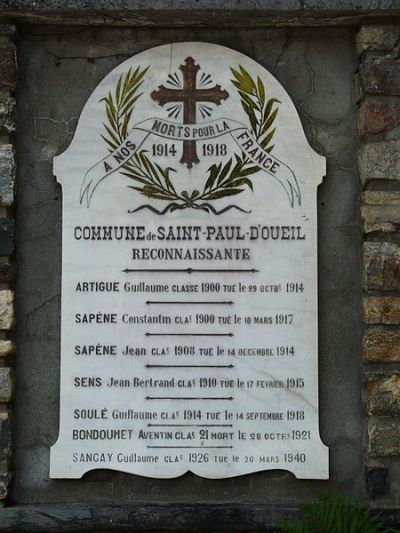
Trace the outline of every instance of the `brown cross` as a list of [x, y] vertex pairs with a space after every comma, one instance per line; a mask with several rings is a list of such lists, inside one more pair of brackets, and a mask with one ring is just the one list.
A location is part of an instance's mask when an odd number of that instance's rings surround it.
[[[183, 124], [196, 124], [196, 104], [199, 102], [211, 102], [220, 105], [221, 101], [228, 98], [229, 94], [218, 85], [207, 89], [196, 89], [196, 79], [200, 66], [196, 65], [192, 57], [185, 58], [185, 64], [180, 66], [183, 76], [183, 89], [171, 89], [163, 86], [159, 86], [158, 90], [151, 93], [151, 97], [162, 106], [171, 102], [183, 102]], [[191, 140], [187, 140], [183, 142], [183, 152], [180, 162], [191, 168], [193, 163], [199, 162], [196, 152], [196, 141]]]

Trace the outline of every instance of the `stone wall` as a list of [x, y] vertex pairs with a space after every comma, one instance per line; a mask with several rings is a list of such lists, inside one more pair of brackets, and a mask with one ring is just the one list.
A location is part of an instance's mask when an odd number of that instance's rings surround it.
[[13, 363], [14, 343], [12, 339], [12, 331], [15, 319], [14, 314], [14, 294], [12, 289], [14, 272], [13, 258], [14, 252], [14, 235], [15, 231], [13, 213], [14, 199], [15, 163], [14, 155], [13, 138], [15, 130], [15, 101], [12, 95], [16, 85], [17, 66], [16, 61], [16, 47], [13, 41], [15, 26], [0, 20], [0, 501], [4, 502], [8, 496], [9, 485], [11, 478], [11, 404], [13, 388]]
[[[81, 482], [48, 481], [48, 449], [57, 434], [58, 352], [59, 303], [58, 294], [60, 256], [59, 229], [61, 213], [59, 192], [51, 172], [51, 159], [70, 142], [76, 119], [90, 91], [113, 66], [139, 49], [175, 39], [207, 39], [239, 49], [263, 63], [287, 87], [298, 108], [311, 144], [328, 158], [328, 175], [319, 195], [320, 265], [321, 432], [332, 450], [332, 483], [326, 487], [353, 494], [379, 510], [393, 508], [386, 516], [388, 525], [399, 524], [400, 492], [400, 34], [400, 26], [373, 21], [373, 14], [349, 13], [328, 19], [327, 26], [350, 25], [357, 33], [347, 27], [332, 40], [328, 29], [295, 29], [292, 24], [309, 26], [319, 12], [308, 12], [304, 18], [288, 19], [282, 12], [274, 15], [284, 29], [265, 30], [272, 20], [266, 11], [261, 18], [252, 7], [248, 20], [258, 27], [253, 37], [244, 29], [220, 28], [213, 35], [208, 28], [165, 30], [165, 16], [157, 23], [157, 9], [133, 19], [122, 13], [107, 15], [100, 11], [88, 22], [81, 8], [77, 24], [96, 24], [87, 28], [51, 26], [55, 22], [65, 22], [64, 14], [53, 15], [50, 1], [41, 3], [23, 20], [24, 8], [11, 13], [13, 20], [0, 19], [0, 506], [12, 504], [0, 514], [0, 532], [23, 526], [25, 531], [79, 531], [113, 522], [116, 529], [141, 526], [151, 529], [174, 523], [179, 512], [181, 530], [203, 524], [241, 526], [247, 530], [275, 527], [277, 498], [289, 514], [298, 501], [309, 496], [316, 483], [293, 480], [286, 474], [246, 476], [238, 481], [211, 483], [188, 477], [175, 481], [155, 481], [107, 472], [91, 473]], [[14, 322], [14, 160], [16, 57], [14, 21], [24, 32], [18, 44], [21, 62], [21, 95], [33, 85], [37, 108], [33, 111], [31, 100], [19, 101], [21, 117], [40, 112], [35, 123], [27, 120], [18, 142], [20, 191], [19, 200], [20, 314], [18, 368], [14, 456], [17, 474], [11, 486], [11, 405], [13, 388]], [[357, 177], [354, 169], [353, 108], [338, 90], [354, 76], [352, 48], [357, 46], [359, 61], [358, 83], [359, 171], [364, 196], [359, 210]], [[360, 219], [363, 233], [363, 310], [359, 309], [358, 226]], [[68, 89], [68, 98], [59, 107], [52, 92], [44, 92], [50, 83], [62, 95], [68, 78], [82, 81]], [[24, 238], [35, 227], [52, 227], [40, 242]], [[209, 17], [206, 11], [192, 13], [196, 26], [202, 26]], [[363, 321], [365, 329], [361, 356], [357, 330]], [[30, 327], [37, 337], [27, 336], [24, 312], [31, 317]], [[186, 26], [186, 18], [175, 10], [176, 26]], [[29, 33], [38, 16], [46, 25]], [[361, 393], [364, 399], [364, 416], [357, 407]], [[235, 26], [242, 25], [246, 13], [238, 13]], [[368, 24], [360, 27], [360, 16], [368, 16]], [[108, 28], [119, 24], [146, 28]], [[212, 20], [222, 24], [224, 12]], [[51, 116], [42, 111], [50, 102]], [[41, 152], [40, 165], [32, 163]], [[358, 376], [364, 375], [363, 391]], [[268, 43], [268, 55], [261, 47]]]
[[363, 285], [364, 291], [363, 316], [365, 327], [363, 350], [365, 369], [365, 407], [368, 417], [367, 482], [374, 506], [389, 500], [399, 503], [400, 440], [400, 227], [400, 25], [366, 25], [361, 28], [357, 36], [357, 48], [360, 59], [359, 81], [360, 91], [360, 104], [358, 121], [360, 138], [359, 167], [363, 190], [361, 213], [364, 238], [364, 266]]
[[[24, 127], [18, 128], [17, 241], [19, 264], [16, 297], [18, 317], [17, 332], [18, 343], [17, 380], [15, 400], [14, 449], [15, 473], [12, 498], [20, 504], [94, 502], [100, 505], [105, 502], [132, 504], [141, 501], [203, 503], [252, 502], [258, 505], [273, 505], [280, 502], [290, 506], [312, 497], [312, 490], [317, 487], [350, 494], [357, 499], [366, 497], [363, 455], [365, 418], [362, 411], [361, 392], [361, 238], [359, 227], [359, 208], [360, 186], [357, 169], [357, 104], [354, 91], [354, 75], [358, 68], [353, 32], [348, 28], [293, 28], [286, 31], [273, 28], [220, 29], [128, 28], [26, 25], [21, 27], [18, 44], [19, 76], [17, 96], [18, 120]], [[312, 146], [327, 157], [328, 171], [318, 193], [319, 225], [319, 289], [320, 417], [321, 437], [331, 451], [331, 477], [329, 481], [297, 480], [290, 473], [277, 470], [223, 480], [208, 480], [190, 474], [171, 480], [146, 478], [113, 471], [91, 471], [81, 480], [49, 480], [49, 448], [57, 439], [59, 418], [60, 302], [62, 192], [52, 173], [52, 158], [66, 149], [74, 134], [77, 120], [88, 97], [104, 76], [125, 59], [146, 48], [170, 42], [188, 40], [212, 42], [236, 49], [253, 58], [268, 69], [283, 85], [293, 100]]]

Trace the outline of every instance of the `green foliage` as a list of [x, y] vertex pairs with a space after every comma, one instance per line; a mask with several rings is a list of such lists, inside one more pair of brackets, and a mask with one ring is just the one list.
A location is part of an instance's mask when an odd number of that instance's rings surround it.
[[[108, 145], [110, 153], [119, 147], [128, 136], [128, 129], [135, 105], [142, 94], [138, 92], [143, 82], [144, 77], [149, 67], [142, 69], [138, 66], [135, 71], [129, 70], [126, 74], [122, 74], [118, 80], [114, 95], [110, 91], [108, 96], [102, 99], [105, 103], [108, 122], [103, 124], [106, 133], [102, 137]], [[133, 157], [121, 167], [122, 174], [140, 184], [140, 186], [129, 186], [129, 188], [136, 190], [146, 197], [164, 200], [174, 200], [179, 198], [170, 178], [170, 173], [175, 170], [169, 167], [163, 168], [151, 162], [147, 156], [147, 151], [143, 150], [135, 153]]]
[[369, 516], [367, 509], [361, 504], [352, 500], [351, 498], [345, 495], [334, 495], [324, 492], [318, 492], [318, 499], [314, 501], [308, 502], [299, 507], [304, 518], [301, 520], [290, 520], [282, 519], [280, 524], [284, 533], [389, 533], [391, 532], [396, 533], [395, 530], [383, 530], [378, 518]]
[[[240, 64], [238, 70], [231, 68], [234, 79], [231, 80], [240, 95], [242, 107], [249, 119], [252, 131], [257, 142], [265, 151], [270, 152], [274, 146], [270, 144], [277, 128], [272, 128], [278, 113], [278, 107], [274, 107], [280, 101], [274, 98], [267, 99], [264, 84], [258, 76], [255, 81], [251, 76]], [[209, 174], [201, 199], [206, 200], [211, 200], [241, 193], [246, 186], [253, 190], [251, 176], [260, 171], [259, 167], [243, 153], [239, 156], [237, 155], [224, 164], [213, 164], [208, 170]]]
[[278, 107], [273, 106], [281, 102], [274, 98], [267, 99], [264, 84], [258, 76], [256, 82], [252, 77], [241, 65], [238, 70], [231, 69], [234, 76], [232, 82], [238, 90], [241, 100], [242, 106], [248, 117], [255, 137], [259, 145], [265, 150], [269, 152], [274, 148], [270, 144], [275, 133], [276, 129], [272, 128], [278, 112]]

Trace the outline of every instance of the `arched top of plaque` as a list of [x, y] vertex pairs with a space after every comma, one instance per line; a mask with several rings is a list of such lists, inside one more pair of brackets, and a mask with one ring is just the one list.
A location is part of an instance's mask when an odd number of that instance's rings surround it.
[[170, 215], [190, 215], [193, 209], [208, 214], [219, 215], [228, 211], [240, 215], [265, 208], [265, 197], [275, 206], [303, 210], [307, 191], [315, 190], [325, 173], [325, 159], [311, 148], [306, 138], [296, 109], [285, 89], [266, 69], [245, 55], [220, 45], [200, 42], [188, 42], [162, 45], [142, 52], [123, 62], [105, 77], [91, 95], [82, 112], [73, 141], [66, 151], [54, 159], [54, 172], [64, 191], [64, 206], [97, 209], [113, 204], [131, 213]]

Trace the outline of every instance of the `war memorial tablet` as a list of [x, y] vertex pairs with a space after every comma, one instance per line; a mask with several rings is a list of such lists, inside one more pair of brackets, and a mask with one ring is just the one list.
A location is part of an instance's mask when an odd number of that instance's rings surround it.
[[156, 478], [174, 478], [188, 471], [207, 478], [227, 478], [270, 469], [290, 470], [297, 478], [328, 479], [328, 449], [320, 440], [318, 411], [317, 234], [317, 187], [325, 173], [325, 159], [310, 149], [293, 102], [278, 81], [261, 66], [240, 53], [221, 46], [199, 42], [163, 45], [140, 53], [113, 69], [93, 92], [83, 110], [72, 145], [54, 161], [54, 173], [63, 190], [63, 237], [61, 377], [59, 438], [51, 450], [51, 478], [78, 478], [92, 469], [111, 469]]

